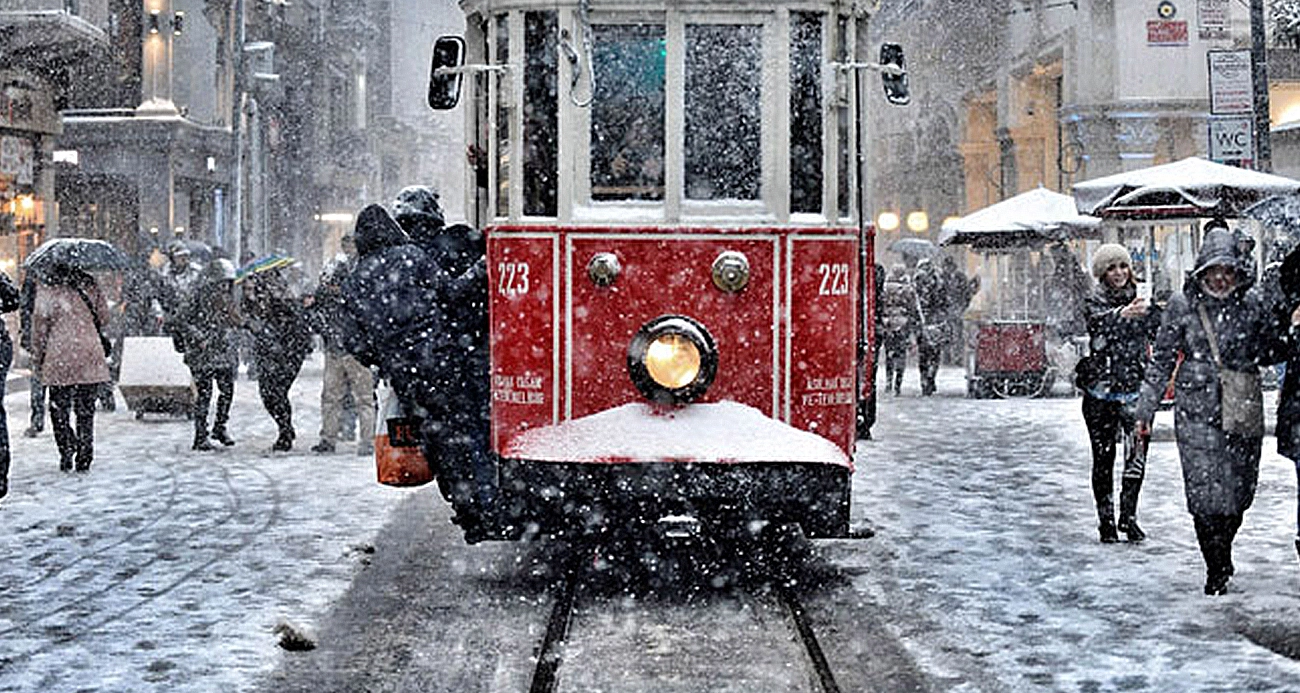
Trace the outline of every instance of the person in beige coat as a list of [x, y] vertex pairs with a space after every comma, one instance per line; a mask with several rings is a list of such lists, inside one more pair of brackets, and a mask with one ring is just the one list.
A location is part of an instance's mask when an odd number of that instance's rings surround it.
[[[92, 276], [84, 271], [66, 266], [57, 266], [46, 272], [37, 288], [32, 317], [32, 349], [33, 363], [42, 383], [49, 387], [51, 421], [60, 456], [60, 470], [87, 472], [93, 460], [93, 428], [96, 397], [102, 384], [110, 381], [105, 342], [101, 338], [109, 314], [106, 299]], [[75, 433], [70, 423], [73, 411], [76, 416]]]

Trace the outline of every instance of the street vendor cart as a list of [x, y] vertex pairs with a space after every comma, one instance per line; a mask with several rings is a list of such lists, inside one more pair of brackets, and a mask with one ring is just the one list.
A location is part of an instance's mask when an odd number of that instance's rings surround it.
[[1074, 198], [1039, 187], [943, 225], [939, 246], [965, 245], [982, 256], [987, 309], [972, 325], [966, 347], [967, 395], [973, 398], [1047, 395], [1058, 373], [1071, 368], [1073, 364], [1061, 364], [1053, 355], [1064, 351], [1050, 328], [1043, 293], [1051, 270], [1045, 251], [1047, 244], [1097, 236], [1099, 231], [1097, 219], [1077, 214]]

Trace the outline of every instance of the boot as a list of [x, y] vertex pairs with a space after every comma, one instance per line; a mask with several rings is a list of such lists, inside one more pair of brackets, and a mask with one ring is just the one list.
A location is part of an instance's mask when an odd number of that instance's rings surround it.
[[192, 450], [201, 451], [211, 451], [215, 449], [208, 439], [206, 416], [196, 413], [194, 414], [195, 431], [194, 441], [192, 445]]
[[1099, 528], [1100, 541], [1103, 543], [1118, 543], [1119, 540], [1114, 517], [1113, 503], [1109, 494], [1096, 502], [1099, 521]]
[[1297, 552], [1298, 555], [1300, 555], [1300, 536], [1296, 536], [1298, 537], [1295, 540], [1295, 545]]
[[224, 425], [218, 424], [213, 429], [210, 437], [225, 446], [232, 446], [236, 443], [228, 434]]
[[1146, 536], [1136, 522], [1136, 511], [1141, 483], [1141, 478], [1133, 478], [1125, 476], [1122, 480], [1120, 503], [1120, 512], [1117, 529], [1125, 534], [1129, 542], [1142, 542]]
[[292, 448], [294, 437], [294, 433], [291, 431], [281, 431], [278, 438], [273, 444], [270, 451], [290, 451]]
[[8, 482], [7, 482], [10, 463], [10, 456], [7, 450], [0, 454], [0, 499], [7, 495]]

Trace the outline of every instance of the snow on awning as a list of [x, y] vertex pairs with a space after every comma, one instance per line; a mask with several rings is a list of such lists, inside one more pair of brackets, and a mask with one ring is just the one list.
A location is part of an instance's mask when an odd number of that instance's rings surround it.
[[838, 446], [825, 438], [772, 419], [753, 407], [734, 402], [696, 404], [680, 409], [661, 410], [647, 403], [634, 402], [556, 425], [525, 431], [510, 441], [502, 451], [502, 457], [553, 462], [692, 462], [747, 463], [769, 462], [829, 464], [850, 467], [850, 459]]
[[1038, 244], [1049, 241], [1098, 236], [1100, 219], [1078, 214], [1073, 197], [1040, 187], [1012, 197], [943, 225], [938, 242], [941, 246], [965, 244], [977, 248], [996, 248]]
[[1236, 217], [1247, 207], [1270, 196], [1300, 191], [1300, 182], [1289, 178], [1220, 164], [1196, 157], [1192, 157], [1175, 162], [1116, 174], [1078, 183], [1073, 186], [1078, 212], [1103, 217], [1138, 218], [1211, 217]]

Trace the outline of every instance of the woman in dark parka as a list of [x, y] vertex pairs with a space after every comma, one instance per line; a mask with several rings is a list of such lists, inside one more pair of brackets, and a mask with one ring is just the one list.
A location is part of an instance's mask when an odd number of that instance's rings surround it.
[[1184, 356], [1175, 380], [1175, 427], [1187, 503], [1207, 569], [1206, 595], [1223, 594], [1234, 571], [1230, 547], [1246, 510], [1254, 501], [1262, 444], [1262, 425], [1258, 434], [1229, 433], [1223, 430], [1220, 377], [1200, 311], [1213, 329], [1223, 368], [1247, 373], [1278, 360], [1285, 352], [1270, 311], [1256, 292], [1248, 291], [1252, 282], [1239, 255], [1232, 233], [1215, 229], [1205, 236], [1196, 264], [1182, 293], [1171, 298], [1157, 336], [1152, 361], [1146, 370], [1136, 414], [1142, 432], [1148, 432], [1152, 418], [1180, 351]]
[[1082, 411], [1091, 442], [1092, 460], [1091, 483], [1099, 519], [1100, 540], [1105, 543], [1118, 542], [1118, 531], [1124, 532], [1129, 541], [1140, 541], [1146, 537], [1136, 522], [1137, 502], [1144, 476], [1140, 454], [1123, 461], [1118, 528], [1114, 517], [1113, 478], [1117, 436], [1132, 429], [1134, 424], [1132, 408], [1137, 399], [1149, 346], [1160, 324], [1160, 311], [1138, 297], [1129, 252], [1118, 244], [1104, 244], [1094, 253], [1092, 269], [1098, 283], [1083, 302], [1090, 344], [1090, 353], [1077, 370], [1076, 384], [1083, 390]]

